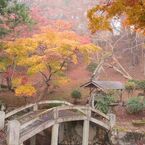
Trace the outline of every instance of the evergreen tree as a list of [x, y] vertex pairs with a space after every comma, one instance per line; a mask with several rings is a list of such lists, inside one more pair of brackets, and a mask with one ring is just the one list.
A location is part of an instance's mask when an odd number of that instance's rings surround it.
[[13, 32], [16, 27], [23, 24], [29, 25], [32, 24], [32, 20], [29, 14], [29, 9], [26, 5], [15, 0], [16, 1], [10, 0], [0, 0], [0, 37], [4, 37], [5, 35], [10, 33]]

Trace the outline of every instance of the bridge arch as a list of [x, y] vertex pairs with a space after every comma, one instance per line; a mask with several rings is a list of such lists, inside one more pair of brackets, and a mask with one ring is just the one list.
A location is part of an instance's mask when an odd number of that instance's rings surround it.
[[[20, 119], [10, 120], [8, 123], [8, 131], [9, 131], [7, 139], [8, 145], [18, 145], [23, 144], [23, 142], [30, 138], [31, 138], [40, 132], [50, 127], [52, 127], [52, 141], [51, 145], [57, 145], [58, 143], [58, 134], [59, 124], [64, 123], [62, 122], [77, 121], [81, 120], [84, 122], [83, 125], [83, 142], [82, 140], [83, 145], [88, 145], [89, 131], [89, 126], [90, 122], [92, 122], [104, 129], [106, 130], [110, 130], [110, 124], [109, 117], [99, 111], [92, 108], [88, 106], [75, 106], [67, 102], [57, 102], [63, 104], [63, 106], [54, 107], [46, 110], [40, 111], [38, 106], [32, 111], [36, 112], [30, 117], [30, 115], [30, 114], [22, 116]], [[26, 108], [32, 107], [37, 104], [35, 104], [25, 107], [14, 110], [17, 114], [20, 110], [24, 110]], [[44, 102], [40, 102], [36, 105], [42, 104], [49, 103], [47, 104], [51, 103], [47, 101]], [[27, 118], [31, 118], [26, 121], [21, 121]], [[16, 139], [12, 139], [12, 136], [16, 137], [14, 138]], [[12, 115], [13, 114], [14, 116], [14, 112], [10, 114]], [[14, 125], [16, 126], [18, 127], [14, 127]], [[10, 116], [9, 114], [7, 117]], [[55, 103], [54, 100], [53, 103]], [[15, 135], [13, 134], [16, 133]]]

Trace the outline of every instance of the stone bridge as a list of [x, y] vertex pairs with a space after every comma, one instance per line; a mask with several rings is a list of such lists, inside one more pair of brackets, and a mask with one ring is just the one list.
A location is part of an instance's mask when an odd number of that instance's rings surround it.
[[[42, 101], [38, 103], [34, 104], [30, 104], [26, 106], [19, 108], [5, 114], [2, 110], [0, 113], [0, 129], [2, 130], [6, 130], [6, 136], [5, 141], [7, 145], [23, 145], [24, 141], [25, 141], [31, 138], [31, 145], [35, 145], [36, 144], [35, 139], [35, 135], [50, 127], [52, 127], [51, 145], [58, 145], [58, 139], [59, 125], [64, 122], [75, 121], [83, 121], [83, 130], [82, 141], [82, 145], [88, 145], [89, 133], [89, 128], [90, 122], [92, 122], [99, 126], [107, 131], [111, 129], [110, 121], [109, 117], [101, 112], [86, 105], [87, 106], [76, 106], [64, 101], [57, 101], [53, 100], [55, 101]], [[41, 107], [44, 106], [48, 106], [49, 103], [52, 107], [55, 103], [55, 107], [47, 108]]]

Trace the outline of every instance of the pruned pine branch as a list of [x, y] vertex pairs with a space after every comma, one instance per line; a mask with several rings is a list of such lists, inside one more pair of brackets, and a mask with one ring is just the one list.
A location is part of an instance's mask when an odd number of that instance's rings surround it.
[[133, 78], [131, 76], [125, 69], [119, 62], [115, 57], [114, 55], [113, 58], [113, 59], [116, 63], [126, 75], [127, 76], [131, 79]]

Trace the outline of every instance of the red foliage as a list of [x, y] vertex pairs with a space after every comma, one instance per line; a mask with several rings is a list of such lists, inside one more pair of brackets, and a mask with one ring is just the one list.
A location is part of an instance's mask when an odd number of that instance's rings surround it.
[[21, 80], [21, 85], [24, 85], [28, 83], [28, 77], [27, 76], [23, 76]]
[[82, 44], [87, 44], [91, 43], [91, 41], [90, 37], [85, 36], [87, 37], [81, 36], [80, 35], [79, 40]]
[[57, 20], [55, 21], [51, 21], [50, 23], [51, 27], [57, 30], [61, 31], [65, 30], [69, 30], [72, 29], [72, 23], [71, 23], [67, 21], [61, 20]]
[[31, 15], [34, 21], [36, 21], [38, 27], [38, 24], [40, 26], [44, 26], [49, 24], [49, 20], [45, 17], [44, 16], [44, 15], [40, 9], [38, 8], [31, 8]]
[[12, 76], [13, 72], [13, 70], [9, 68], [8, 68], [6, 72], [4, 74], [4, 78], [8, 78]]

